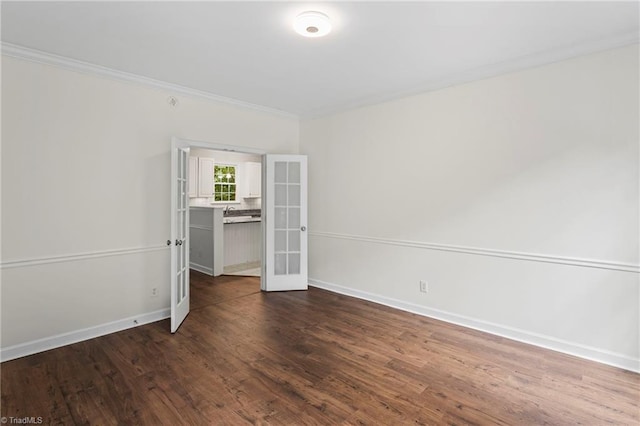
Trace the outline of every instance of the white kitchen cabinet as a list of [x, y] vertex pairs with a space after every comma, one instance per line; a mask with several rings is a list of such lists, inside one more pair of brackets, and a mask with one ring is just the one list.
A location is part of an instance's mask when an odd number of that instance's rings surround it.
[[199, 207], [190, 207], [190, 220], [189, 229], [190, 241], [189, 245], [190, 253], [190, 268], [209, 275], [218, 276], [223, 273], [224, 261], [224, 246], [223, 208]]
[[204, 157], [197, 157], [189, 157], [189, 176], [188, 180], [189, 196], [191, 198], [199, 197], [208, 198], [213, 197], [214, 186], [213, 177], [215, 163], [214, 158]]
[[215, 163], [213, 158], [202, 157], [198, 157], [198, 188], [197, 195], [198, 197], [209, 198], [213, 197], [214, 193], [214, 167]]
[[224, 257], [224, 267], [254, 263], [261, 261], [262, 233], [261, 222], [247, 222], [229, 223], [223, 225]]
[[247, 162], [244, 164], [245, 176], [245, 191], [244, 198], [259, 198], [261, 195], [261, 163], [255, 162]]
[[189, 197], [193, 198], [198, 196], [198, 157], [189, 157], [189, 168], [188, 187]]

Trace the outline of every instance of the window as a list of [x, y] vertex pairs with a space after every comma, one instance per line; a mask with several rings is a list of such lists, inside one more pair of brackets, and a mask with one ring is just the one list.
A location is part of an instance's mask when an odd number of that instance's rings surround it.
[[224, 165], [215, 165], [214, 170], [214, 201], [221, 202], [236, 201], [236, 175], [237, 167], [234, 165]]

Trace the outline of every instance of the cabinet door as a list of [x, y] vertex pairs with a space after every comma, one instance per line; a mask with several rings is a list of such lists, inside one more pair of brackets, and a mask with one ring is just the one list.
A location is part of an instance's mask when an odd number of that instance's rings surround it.
[[256, 197], [256, 198], [261, 196], [261, 164], [256, 162], [247, 162], [245, 165], [245, 171], [247, 178], [247, 197]]
[[198, 157], [189, 157], [189, 170], [188, 187], [189, 197], [192, 198], [197, 197], [198, 189]]
[[209, 198], [213, 197], [214, 191], [214, 158], [198, 157], [198, 197], [204, 197]]

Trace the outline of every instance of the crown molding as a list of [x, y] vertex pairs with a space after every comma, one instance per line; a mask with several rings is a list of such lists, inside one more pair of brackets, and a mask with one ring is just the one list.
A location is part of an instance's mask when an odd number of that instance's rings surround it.
[[139, 75], [118, 70], [62, 56], [5, 42], [1, 42], [2, 55], [15, 58], [44, 64], [58, 67], [81, 73], [99, 76], [126, 82], [135, 83], [154, 88], [169, 91], [175, 94], [179, 94], [212, 101], [216, 103], [254, 110], [294, 119], [299, 119], [298, 115], [283, 111], [226, 97], [221, 96], [204, 91], [162, 81]]
[[565, 60], [640, 43], [640, 32], [631, 31], [611, 37], [562, 47], [521, 56], [504, 61], [467, 70], [433, 79], [411, 89], [402, 91], [366, 97], [343, 104], [308, 111], [300, 115], [300, 119], [315, 119], [356, 109], [442, 89], [453, 86], [494, 77], [510, 73], [547, 65]]
[[411, 89], [365, 97], [341, 104], [309, 110], [300, 114], [295, 114], [288, 112], [217, 95], [212, 93], [186, 87], [69, 58], [5, 42], [1, 43], [2, 55], [64, 68], [74, 71], [148, 86], [184, 95], [208, 100], [217, 103], [255, 110], [293, 119], [314, 119], [403, 98], [505, 74], [546, 65], [564, 60], [639, 43], [640, 32], [632, 31], [607, 38], [562, 47], [526, 55], [501, 62], [467, 70], [433, 79]]

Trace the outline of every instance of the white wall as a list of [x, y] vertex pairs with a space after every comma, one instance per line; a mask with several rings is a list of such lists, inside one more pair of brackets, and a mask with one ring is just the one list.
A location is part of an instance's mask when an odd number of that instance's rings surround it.
[[[631, 46], [317, 119], [298, 124], [296, 119], [180, 96], [177, 110], [167, 104], [168, 92], [6, 57], [2, 57], [2, 293], [1, 308], [2, 356], [48, 345], [67, 333], [81, 338], [81, 330], [100, 331], [164, 315], [169, 303], [169, 253], [164, 243], [169, 234], [169, 149], [171, 136], [258, 148], [277, 153], [303, 152], [309, 155], [310, 276], [313, 284], [638, 370], [639, 347], [638, 234], [638, 46]], [[417, 292], [419, 279], [429, 279], [430, 291], [425, 295]], [[161, 289], [158, 298], [150, 297], [152, 287]]]
[[[303, 122], [301, 126], [301, 153], [309, 155], [310, 278], [315, 285], [367, 298], [632, 369], [640, 369], [638, 262], [639, 168], [638, 45], [600, 53]], [[419, 279], [429, 280], [429, 294], [419, 293]]]
[[[166, 100], [173, 93], [148, 87], [70, 71], [37, 63], [3, 57], [2, 74], [2, 354], [41, 339], [50, 340], [62, 334], [123, 321], [150, 320], [166, 312], [169, 305], [169, 251], [164, 242], [169, 238], [170, 142], [172, 136], [259, 149], [276, 153], [297, 153], [299, 129], [298, 119], [179, 95], [179, 108], [171, 108]], [[152, 287], [159, 288], [159, 296], [151, 298]]]

